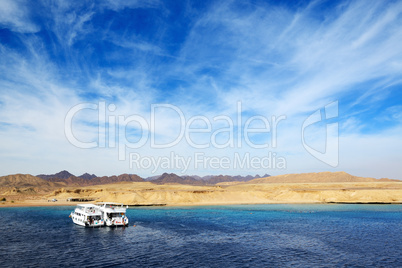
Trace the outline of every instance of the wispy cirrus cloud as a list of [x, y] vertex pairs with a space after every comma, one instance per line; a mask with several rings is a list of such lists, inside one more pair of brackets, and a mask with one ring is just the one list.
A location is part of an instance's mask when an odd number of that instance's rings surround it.
[[105, 7], [114, 11], [119, 11], [126, 8], [136, 9], [137, 8], [156, 8], [161, 5], [161, 2], [157, 0], [151, 0], [147, 1], [141, 0], [115, 0], [117, 1], [111, 0], [105, 0], [107, 1], [103, 1], [100, 5]]
[[30, 19], [31, 15], [28, 6], [27, 8], [28, 1], [20, 0], [12, 1], [14, 0], [5, 0], [0, 2], [0, 27], [5, 27], [10, 29], [13, 31], [21, 33], [34, 33], [39, 31], [41, 28]]

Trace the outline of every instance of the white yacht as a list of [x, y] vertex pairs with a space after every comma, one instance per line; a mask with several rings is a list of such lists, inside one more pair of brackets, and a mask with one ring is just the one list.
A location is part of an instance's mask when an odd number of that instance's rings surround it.
[[74, 211], [72, 212], [71, 212], [70, 216], [75, 224], [87, 227], [100, 227], [104, 225], [104, 221], [102, 218], [102, 214], [98, 206], [97, 206], [93, 204], [78, 204]]
[[102, 219], [104, 220], [106, 226], [128, 226], [129, 222], [129, 221], [126, 215], [126, 208], [123, 204], [108, 202], [104, 202], [100, 203], [97, 203], [99, 209], [102, 215]]

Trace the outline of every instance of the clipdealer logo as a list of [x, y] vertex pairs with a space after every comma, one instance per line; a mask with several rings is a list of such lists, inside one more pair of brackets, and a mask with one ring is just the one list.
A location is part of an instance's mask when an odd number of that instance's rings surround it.
[[[319, 109], [313, 113], [303, 122], [302, 129], [302, 142], [304, 149], [314, 157], [322, 162], [327, 164], [333, 167], [337, 167], [339, 163], [339, 129], [338, 122], [330, 122], [329, 123], [330, 119], [334, 119], [338, 117], [338, 101], [327, 104], [323, 109]], [[309, 126], [322, 122], [329, 122], [325, 123], [326, 127], [325, 142], [325, 148], [323, 152], [319, 151], [319, 150], [308, 145], [306, 141], [306, 136], [305, 129]]]
[[[82, 149], [103, 148], [117, 148], [118, 161], [127, 161], [127, 155], [130, 168], [150, 170], [154, 173], [163, 170], [179, 170], [183, 173], [191, 169], [286, 169], [287, 165], [286, 158], [275, 151], [277, 147], [278, 127], [282, 121], [288, 119], [285, 115], [266, 117], [259, 115], [245, 117], [242, 108], [241, 102], [237, 103], [236, 115], [232, 117], [225, 115], [217, 115], [211, 118], [201, 115], [186, 117], [183, 111], [177, 106], [170, 104], [150, 104], [150, 113], [146, 116], [138, 114], [124, 115], [116, 113], [116, 105], [112, 104], [106, 105], [106, 101], [96, 103], [81, 103], [71, 108], [65, 116], [65, 136], [72, 145]], [[306, 118], [301, 127], [301, 139], [304, 149], [315, 158], [333, 167], [338, 166], [338, 122], [329, 122], [326, 126], [325, 149], [323, 153], [306, 142], [308, 135], [305, 130], [310, 126], [336, 118], [338, 114], [338, 101], [331, 103], [316, 111]], [[82, 115], [89, 111], [92, 112], [90, 126], [97, 129], [97, 137], [91, 140], [79, 139], [73, 130], [80, 127], [74, 121], [85, 121]], [[158, 129], [158, 125], [164, 125], [163, 119], [167, 113], [176, 125], [176, 134], [166, 138], [162, 130]], [[206, 154], [206, 150], [210, 150], [227, 149], [223, 155], [219, 156]], [[192, 152], [181, 154], [177, 151], [184, 152], [182, 146], [184, 142]], [[247, 151], [252, 149], [265, 153], [256, 156]], [[265, 138], [254, 140], [255, 135], [263, 136]], [[202, 135], [204, 139], [196, 139], [197, 135]], [[92, 116], [95, 111], [96, 117]], [[247, 150], [236, 150], [243, 148]], [[164, 151], [162, 155], [157, 154]], [[255, 127], [256, 123], [259, 127]]]

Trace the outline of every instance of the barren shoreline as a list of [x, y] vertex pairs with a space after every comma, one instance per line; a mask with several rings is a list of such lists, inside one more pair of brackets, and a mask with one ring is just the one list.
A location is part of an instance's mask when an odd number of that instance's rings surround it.
[[[177, 184], [163, 185], [156, 185], [149, 182], [129, 182], [123, 183], [81, 187], [70, 187], [51, 189], [35, 194], [24, 194], [24, 189], [20, 189], [18, 194], [3, 194], [7, 201], [0, 203], [0, 207], [24, 207], [47, 206], [74, 206], [78, 203], [91, 203], [104, 201], [121, 203], [131, 206], [197, 206], [220, 205], [265, 204], [383, 204], [402, 204], [402, 182], [367, 182], [301, 183], [235, 183], [231, 185], [197, 186]], [[92, 199], [88, 202], [66, 202], [70, 198]], [[56, 202], [47, 202], [53, 198], [59, 200]]]
[[[216, 206], [239, 205], [258, 205], [281, 204], [290, 204], [288, 205], [295, 204], [301, 205], [303, 204], [307, 205], [316, 204], [329, 204], [327, 205], [336, 204], [346, 204], [369, 205], [401, 205], [402, 202], [308, 202], [310, 203], [304, 202], [289, 202], [285, 203], [280, 202], [276, 203], [221, 203], [199, 204], [142, 204], [128, 205], [129, 208], [144, 207], [169, 207], [198, 206], [202, 207], [203, 206]], [[56, 202], [52, 203], [44, 202], [39, 203], [25, 202], [19, 203], [5, 203], [0, 205], [0, 208], [23, 207], [49, 207], [66, 206], [75, 207], [77, 204], [88, 203], [90, 202], [62, 202], [58, 203]]]

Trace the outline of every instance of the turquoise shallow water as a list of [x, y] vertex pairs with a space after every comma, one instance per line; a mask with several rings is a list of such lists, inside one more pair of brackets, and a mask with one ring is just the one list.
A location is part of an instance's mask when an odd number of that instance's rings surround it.
[[89, 229], [74, 225], [68, 216], [73, 207], [12, 208], [0, 208], [0, 267], [54, 267], [58, 266], [105, 267], [284, 267], [402, 267], [402, 205], [244, 205], [238, 206], [131, 208], [127, 214], [130, 220], [130, 228], [109, 228]]

